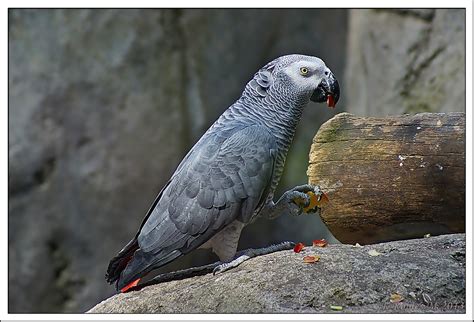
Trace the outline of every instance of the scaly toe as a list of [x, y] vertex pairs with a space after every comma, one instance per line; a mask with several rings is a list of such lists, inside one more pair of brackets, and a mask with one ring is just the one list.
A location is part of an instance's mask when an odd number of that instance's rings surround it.
[[296, 191], [304, 193], [311, 191], [314, 191], [315, 188], [316, 187], [310, 184], [305, 184], [303, 185], [296, 186], [292, 189], [290, 190], [295, 191]]
[[232, 268], [234, 266], [228, 265], [231, 263], [224, 263], [217, 266], [213, 269], [213, 275], [217, 275], [226, 271]]
[[224, 272], [238, 266], [243, 262], [247, 260], [252, 257], [246, 255], [242, 255], [229, 262], [220, 264], [213, 269], [213, 275], [216, 275]]
[[290, 200], [295, 204], [300, 207], [307, 207], [310, 203], [310, 196], [305, 193], [297, 191], [292, 191], [291, 193]]

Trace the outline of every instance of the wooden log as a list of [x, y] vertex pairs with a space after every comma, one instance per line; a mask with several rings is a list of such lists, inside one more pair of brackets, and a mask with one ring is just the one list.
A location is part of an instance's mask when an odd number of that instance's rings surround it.
[[310, 154], [310, 164], [307, 172], [310, 184], [318, 184], [328, 194], [329, 202], [321, 211], [321, 217], [335, 237], [343, 243], [356, 243], [365, 244], [393, 240], [419, 237], [428, 234], [432, 235], [465, 231], [465, 113], [422, 113], [414, 115], [391, 116], [379, 118], [371, 117], [359, 117], [346, 113], [341, 113], [322, 125], [314, 138]]

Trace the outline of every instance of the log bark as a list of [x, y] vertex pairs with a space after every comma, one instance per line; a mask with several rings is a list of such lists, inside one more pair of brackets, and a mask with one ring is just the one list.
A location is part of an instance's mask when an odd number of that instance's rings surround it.
[[[427, 238], [399, 241], [361, 247], [339, 244], [330, 244], [325, 247], [307, 247], [300, 252], [284, 251], [254, 258], [231, 270], [215, 276], [211, 274], [149, 286], [137, 291], [118, 294], [96, 305], [87, 313], [239, 313], [243, 314], [254, 313], [465, 313], [465, 271], [465, 234], [455, 234]], [[303, 262], [303, 257], [312, 254], [320, 256], [319, 262], [310, 264]], [[402, 302], [393, 303], [396, 298]]]
[[400, 239], [420, 237], [428, 233], [432, 235], [465, 231], [465, 113], [422, 113], [414, 115], [392, 116], [379, 118], [371, 117], [359, 117], [346, 113], [341, 113], [321, 126], [313, 141], [310, 154], [310, 162], [307, 174], [310, 183], [320, 185], [327, 192], [330, 202], [321, 210], [321, 217], [335, 237], [343, 243], [357, 243], [365, 244]]

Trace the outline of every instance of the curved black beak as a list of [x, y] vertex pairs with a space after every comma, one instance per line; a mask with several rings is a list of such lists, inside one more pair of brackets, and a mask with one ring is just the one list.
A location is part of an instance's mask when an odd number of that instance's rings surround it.
[[334, 108], [339, 99], [340, 95], [340, 90], [338, 82], [331, 72], [327, 77], [327, 78], [322, 80], [311, 96], [310, 100], [318, 103], [327, 102], [328, 106]]

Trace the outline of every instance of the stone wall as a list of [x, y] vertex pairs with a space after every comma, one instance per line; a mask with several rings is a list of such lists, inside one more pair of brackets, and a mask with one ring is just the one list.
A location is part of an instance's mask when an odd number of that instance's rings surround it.
[[436, 112], [465, 111], [465, 9], [367, 9], [361, 10], [352, 9], [349, 16], [347, 62], [345, 93], [349, 112], [363, 116], [379, 116], [421, 112]]

